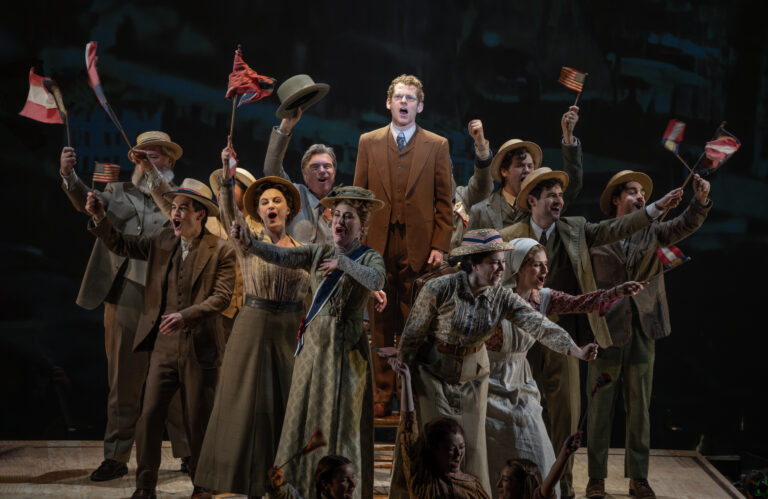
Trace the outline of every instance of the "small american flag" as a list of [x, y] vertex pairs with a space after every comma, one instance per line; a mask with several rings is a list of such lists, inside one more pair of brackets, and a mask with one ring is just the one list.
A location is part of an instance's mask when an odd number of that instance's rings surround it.
[[587, 74], [580, 72], [574, 68], [566, 67], [562, 67], [558, 81], [561, 84], [570, 89], [580, 93], [583, 91], [583, 87]]
[[684, 132], [686, 127], [685, 123], [676, 119], [670, 120], [662, 138], [661, 144], [668, 150], [676, 154], [678, 154], [680, 142], [682, 141]]
[[119, 178], [120, 166], [116, 164], [104, 163], [96, 161], [93, 173], [92, 180], [93, 182], [106, 183], [117, 182]]

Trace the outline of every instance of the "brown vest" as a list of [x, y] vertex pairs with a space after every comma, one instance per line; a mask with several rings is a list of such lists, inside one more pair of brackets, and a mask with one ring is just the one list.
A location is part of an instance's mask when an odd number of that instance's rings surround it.
[[167, 284], [164, 315], [182, 310], [190, 306], [191, 286], [191, 278], [193, 271], [195, 256], [200, 242], [199, 239], [193, 242], [190, 248], [186, 259], [182, 259], [182, 247], [180, 241], [171, 260], [167, 277]]
[[391, 195], [391, 209], [390, 223], [396, 223], [405, 224], [406, 219], [405, 212], [405, 202], [407, 185], [414, 154], [415, 134], [411, 138], [402, 151], [399, 150], [395, 140], [390, 132], [388, 138], [387, 159], [388, 159], [391, 181], [392, 190]]

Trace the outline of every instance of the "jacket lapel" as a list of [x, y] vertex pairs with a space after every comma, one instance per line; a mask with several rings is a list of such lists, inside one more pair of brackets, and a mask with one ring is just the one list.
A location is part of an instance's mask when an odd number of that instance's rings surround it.
[[375, 171], [379, 177], [388, 201], [391, 203], [391, 181], [388, 160], [388, 151], [389, 141], [392, 140], [390, 132], [390, 127], [388, 124], [385, 128], [379, 129], [377, 138], [371, 141], [372, 146], [371, 157]]
[[428, 157], [432, 150], [432, 145], [426, 135], [419, 126], [416, 126], [416, 131], [411, 140], [414, 142], [413, 147], [413, 160], [410, 167], [409, 176], [406, 188], [406, 198], [410, 193], [419, 177]]
[[192, 278], [190, 282], [190, 288], [191, 290], [213, 254], [212, 248], [215, 247], [218, 237], [211, 234], [206, 231], [201, 240], [195, 253], [195, 259], [193, 267]]

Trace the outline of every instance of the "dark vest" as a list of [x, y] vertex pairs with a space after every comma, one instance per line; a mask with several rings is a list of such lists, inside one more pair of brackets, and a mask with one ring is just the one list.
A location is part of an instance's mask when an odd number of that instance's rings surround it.
[[390, 132], [388, 139], [387, 157], [390, 171], [392, 191], [391, 196], [391, 210], [390, 223], [396, 223], [405, 224], [406, 217], [405, 214], [406, 207], [405, 206], [406, 190], [413, 159], [415, 147], [415, 133], [408, 142], [402, 151], [399, 150], [395, 140]]

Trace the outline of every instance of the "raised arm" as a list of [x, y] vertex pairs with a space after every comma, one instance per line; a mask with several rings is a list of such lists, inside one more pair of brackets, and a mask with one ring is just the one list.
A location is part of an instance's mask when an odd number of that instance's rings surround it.
[[493, 181], [489, 167], [493, 157], [488, 140], [485, 138], [482, 123], [479, 119], [474, 119], [468, 123], [469, 134], [473, 137], [474, 141], [475, 162], [474, 163], [474, 173], [470, 178], [465, 191], [464, 202], [465, 200], [465, 208], [468, 213], [472, 206], [487, 198], [493, 192]]
[[567, 438], [563, 444], [554, 463], [546, 477], [543, 480], [539, 489], [541, 496], [545, 498], [554, 495], [555, 490], [555, 486], [562, 477], [564, 473], [566, 465], [569, 459], [580, 447], [582, 432], [578, 431]]
[[601, 304], [605, 304], [618, 297], [633, 296], [642, 290], [649, 283], [645, 282], [628, 281], [608, 289], [599, 289], [595, 291], [581, 295], [572, 295], [556, 290], [550, 290], [551, 297], [547, 311], [547, 315], [556, 315], [589, 313], [598, 311]]
[[[223, 149], [221, 154], [222, 164], [222, 174], [218, 177], [219, 187], [219, 216], [221, 223], [224, 228], [230, 228], [235, 220], [244, 228], [247, 235], [251, 237], [252, 235], [244, 218], [241, 211], [237, 207], [235, 202], [232, 182], [229, 173], [229, 157], [233, 152], [229, 146]], [[243, 252], [241, 246], [236, 244], [234, 246], [237, 253], [242, 256]]]
[[696, 174], [693, 181], [694, 196], [690, 203], [683, 212], [682, 214], [668, 221], [662, 222], [655, 227], [659, 243], [664, 246], [668, 246], [676, 243], [696, 232], [700, 228], [707, 216], [712, 206], [712, 202], [709, 198], [710, 187], [710, 183]]
[[111, 252], [124, 257], [129, 258], [144, 260], [148, 259], [151, 246], [151, 239], [147, 236], [139, 236], [125, 235], [114, 228], [108, 217], [105, 216], [105, 208], [99, 194], [90, 191], [87, 196], [87, 200], [84, 208], [88, 214], [92, 216], [88, 226], [88, 230], [99, 238]]
[[567, 209], [581, 191], [583, 184], [583, 160], [581, 144], [579, 140], [574, 134], [574, 130], [579, 118], [578, 114], [579, 110], [578, 106], [570, 106], [569, 110], [561, 116], [562, 141], [561, 146], [563, 161], [563, 167], [570, 179], [569, 185], [564, 194], [565, 209]]
[[170, 185], [161, 175], [154, 165], [152, 165], [149, 161], [144, 161], [136, 168], [142, 168], [146, 177], [147, 185], [150, 190], [150, 194], [154, 202], [158, 206], [165, 217], [171, 219], [171, 210], [172, 202], [163, 195], [173, 189]]
[[[81, 213], [88, 214], [85, 208], [88, 193], [92, 190], [85, 185], [79, 178], [74, 169], [77, 162], [76, 152], [72, 147], [63, 147], [60, 159], [60, 168], [59, 172], [62, 179], [62, 188], [75, 209]], [[112, 198], [112, 187], [108, 184], [104, 191], [100, 195], [102, 201], [107, 211]]]
[[264, 164], [263, 176], [278, 176], [290, 181], [291, 180], [283, 166], [284, 157], [290, 140], [293, 127], [297, 124], [301, 117], [302, 111], [298, 108], [295, 117], [283, 119], [279, 127], [272, 127]]
[[402, 392], [400, 401], [402, 405], [400, 419], [400, 425], [398, 431], [398, 439], [403, 461], [402, 468], [409, 491], [413, 485], [412, 468], [412, 462], [415, 457], [415, 453], [416, 441], [418, 433], [415, 428], [415, 408], [412, 391], [410, 371], [406, 363], [395, 358], [389, 358], [388, 362], [390, 366], [399, 376], [401, 380]]

